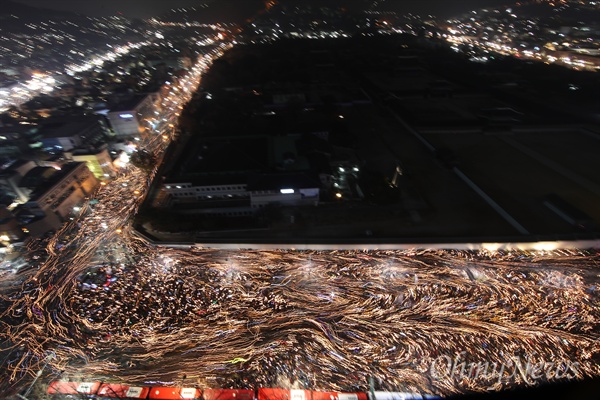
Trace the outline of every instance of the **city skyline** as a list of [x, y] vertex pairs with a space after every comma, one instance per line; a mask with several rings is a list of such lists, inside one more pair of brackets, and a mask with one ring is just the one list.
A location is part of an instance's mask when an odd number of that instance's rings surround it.
[[[49, 2], [42, 0], [13, 0], [14, 2], [36, 7], [57, 10], [77, 12], [92, 16], [100, 16], [121, 15], [134, 18], [148, 18], [162, 14], [172, 9], [197, 6], [213, 2], [212, 0], [174, 0], [167, 3], [157, 0], [144, 1], [140, 0], [132, 0], [125, 2], [114, 0], [105, 0], [97, 2], [79, 2], [72, 0], [56, 0]], [[450, 2], [438, 0], [381, 0], [371, 3], [380, 9], [404, 13], [412, 13], [442, 15], [449, 15], [462, 13], [471, 9], [475, 9], [484, 7], [499, 6], [514, 3], [509, 0], [463, 0], [456, 2]], [[323, 3], [340, 4], [346, 4], [351, 7], [358, 7], [363, 0], [351, 0], [347, 1], [327, 1]], [[247, 4], [249, 0], [228, 0], [232, 5], [232, 9], [238, 9], [238, 5]], [[223, 7], [226, 13], [227, 7]]]

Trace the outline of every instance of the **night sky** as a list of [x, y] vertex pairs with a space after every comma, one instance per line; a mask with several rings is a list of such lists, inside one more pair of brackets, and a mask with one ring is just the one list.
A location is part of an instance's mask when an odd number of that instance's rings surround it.
[[[145, 18], [158, 15], [170, 9], [198, 5], [214, 1], [234, 3], [242, 3], [247, 0], [120, 0], [13, 0], [17, 2], [38, 7], [73, 11], [95, 16], [115, 15], [122, 12], [123, 16]], [[381, 8], [402, 12], [408, 12], [425, 14], [446, 15], [458, 14], [473, 9], [510, 3], [510, 0], [379, 0], [374, 0], [366, 3], [379, 3]], [[348, 4], [364, 3], [366, 0], [347, 0]], [[329, 0], [323, 0], [323, 4], [327, 4]]]

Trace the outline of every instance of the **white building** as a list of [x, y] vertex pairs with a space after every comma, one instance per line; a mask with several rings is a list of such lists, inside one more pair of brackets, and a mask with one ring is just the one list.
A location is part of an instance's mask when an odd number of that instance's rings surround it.
[[193, 182], [171, 182], [163, 185], [163, 190], [170, 196], [170, 206], [176, 206], [195, 205], [194, 212], [217, 215], [230, 216], [250, 215], [268, 205], [295, 206], [318, 205], [320, 192], [318, 180], [300, 172], [292, 173], [254, 174], [226, 177], [217, 177], [207, 180]]
[[158, 101], [160, 96], [156, 93], [137, 95], [130, 99], [121, 103], [114, 107], [106, 114], [112, 128], [116, 136], [135, 136], [143, 132], [145, 128], [150, 126], [151, 120], [155, 117], [154, 112], [158, 106]]

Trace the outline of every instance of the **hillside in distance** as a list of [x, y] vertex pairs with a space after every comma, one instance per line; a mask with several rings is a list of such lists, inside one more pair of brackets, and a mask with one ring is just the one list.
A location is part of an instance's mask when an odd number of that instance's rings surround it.
[[159, 20], [173, 22], [188, 22], [211, 23], [221, 22], [230, 23], [239, 23], [255, 15], [265, 9], [265, 2], [261, 0], [221, 0], [217, 1], [206, 1], [196, 6], [190, 7], [172, 9], [167, 12], [156, 17]]
[[25, 21], [42, 21], [50, 18], [63, 19], [78, 17], [78, 14], [66, 11], [62, 11], [35, 7], [15, 2], [11, 0], [4, 0], [0, 9], [0, 20], [2, 23], [2, 28], [4, 29], [8, 28], [5, 24], [7, 21], [14, 20], [21, 23]]

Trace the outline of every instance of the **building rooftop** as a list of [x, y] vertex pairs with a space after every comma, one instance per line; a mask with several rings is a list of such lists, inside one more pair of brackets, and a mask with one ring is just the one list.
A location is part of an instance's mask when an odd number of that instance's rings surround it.
[[63, 165], [60, 170], [52, 167], [35, 167], [24, 176], [19, 185], [21, 187], [25, 187], [33, 189], [30, 197], [30, 201], [35, 201], [68, 175], [77, 168], [86, 163], [76, 162], [72, 162]]
[[148, 94], [138, 94], [131, 97], [121, 101], [115, 105], [110, 108], [110, 112], [119, 112], [130, 111], [134, 109], [143, 101], [147, 98]]
[[317, 178], [308, 173], [302, 172], [291, 172], [289, 173], [276, 173], [254, 174], [250, 176], [249, 175], [247, 191], [273, 190], [290, 189], [295, 189], [316, 188], [320, 187], [320, 183]]
[[64, 117], [52, 118], [40, 126], [39, 132], [46, 138], [50, 138], [69, 137], [76, 136], [92, 126], [98, 125], [98, 116], [83, 116], [73, 117], [69, 117]]

